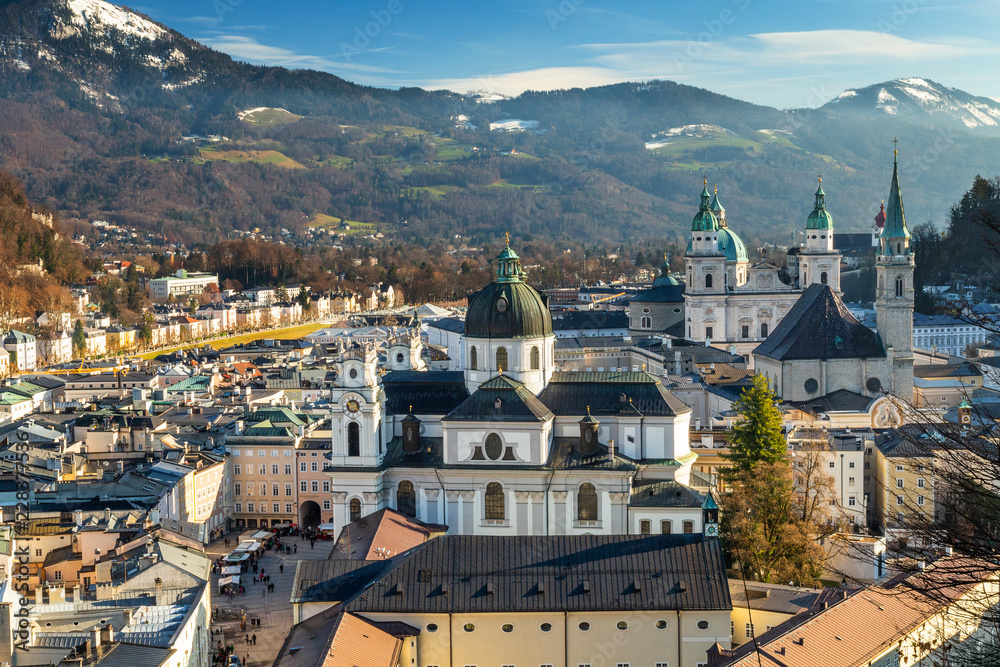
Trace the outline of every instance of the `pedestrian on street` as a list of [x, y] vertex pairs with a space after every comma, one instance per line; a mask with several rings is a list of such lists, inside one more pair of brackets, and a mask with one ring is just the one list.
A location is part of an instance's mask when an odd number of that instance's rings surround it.
[[279, 573], [283, 574], [283, 563], [279, 565]]
[[245, 634], [245, 642], [248, 646], [250, 643], [250, 637], [248, 633], [246, 636]]
[[297, 553], [297, 544], [295, 544], [294, 547], [294, 549], [293, 553]]
[[252, 645], [256, 645], [256, 638], [257, 640], [256, 634], [253, 634], [251, 639], [252, 641]]

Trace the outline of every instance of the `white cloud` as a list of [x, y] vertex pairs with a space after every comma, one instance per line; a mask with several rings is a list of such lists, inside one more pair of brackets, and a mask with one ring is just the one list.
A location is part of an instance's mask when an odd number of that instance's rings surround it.
[[393, 74], [397, 71], [380, 67], [353, 62], [333, 56], [323, 56], [297, 53], [291, 50], [264, 44], [249, 36], [232, 34], [222, 34], [214, 36], [198, 38], [198, 41], [214, 49], [230, 55], [237, 59], [253, 63], [284, 67], [294, 69], [312, 69], [325, 71], [337, 74], [350, 74], [356, 78], [362, 74]]

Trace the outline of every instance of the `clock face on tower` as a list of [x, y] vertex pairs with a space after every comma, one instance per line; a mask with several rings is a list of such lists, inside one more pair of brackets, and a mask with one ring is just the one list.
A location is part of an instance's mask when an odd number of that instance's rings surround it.
[[352, 413], [356, 412], [360, 409], [360, 405], [358, 401], [354, 399], [352, 399], [347, 402], [346, 406], [348, 411]]

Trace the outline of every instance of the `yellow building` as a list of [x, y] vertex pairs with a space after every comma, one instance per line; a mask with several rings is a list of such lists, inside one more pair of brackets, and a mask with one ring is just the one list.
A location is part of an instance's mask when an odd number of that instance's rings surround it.
[[821, 597], [830, 597], [832, 593], [839, 596], [840, 591], [836, 589], [827, 589], [831, 593], [826, 593], [824, 589], [807, 588], [730, 579], [728, 583], [733, 606], [731, 620], [732, 648], [737, 647], [778, 626], [792, 617], [809, 609], [819, 603]]
[[934, 519], [934, 481], [935, 449], [942, 443], [917, 426], [889, 430], [878, 436], [875, 442], [871, 489], [873, 500], [871, 521], [874, 527], [881, 528], [889, 541], [909, 539], [909, 528], [926, 524]]
[[[719, 541], [697, 535], [662, 535], [647, 537], [621, 536], [549, 536], [527, 537], [441, 536], [389, 559], [380, 568], [371, 561], [341, 560], [299, 561], [292, 597], [294, 621], [309, 625], [313, 632], [297, 650], [310, 651], [309, 641], [331, 646], [328, 657], [345, 659], [346, 642], [330, 639], [341, 610], [384, 628], [394, 627], [402, 641], [401, 665], [416, 667], [493, 667], [505, 665], [550, 665], [557, 667], [602, 664], [686, 667], [705, 665], [710, 646], [730, 641], [731, 603]], [[274, 665], [299, 664], [291, 650], [296, 642], [287, 640]], [[321, 664], [349, 664], [330, 661]]]

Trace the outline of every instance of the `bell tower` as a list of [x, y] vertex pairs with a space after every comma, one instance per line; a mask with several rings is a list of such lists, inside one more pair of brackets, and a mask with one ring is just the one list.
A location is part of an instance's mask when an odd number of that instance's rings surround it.
[[354, 346], [341, 352], [336, 367], [336, 378], [331, 394], [332, 465], [337, 466], [375, 466], [380, 464], [386, 450], [387, 434], [383, 426], [383, 413], [381, 397], [381, 381], [377, 371], [378, 355], [372, 344]]
[[887, 350], [893, 385], [886, 390], [907, 402], [913, 399], [913, 353], [912, 349], [914, 296], [913, 279], [915, 263], [910, 244], [910, 233], [907, 229], [898, 178], [898, 153], [894, 151], [893, 172], [889, 195], [886, 202], [884, 226], [880, 235], [876, 266], [877, 281], [875, 305], [878, 331]]
[[832, 217], [825, 207], [825, 193], [822, 187], [822, 178], [820, 177], [813, 210], [808, 217], [806, 224], [806, 246], [799, 251], [799, 269], [800, 287], [804, 290], [812, 284], [829, 284], [834, 291], [840, 292], [840, 254], [834, 249], [834, 226]]
[[[724, 307], [726, 287], [726, 254], [719, 248], [720, 221], [712, 211], [711, 196], [707, 188], [707, 179], [705, 179], [699, 210], [692, 220], [691, 237], [685, 254], [686, 276], [685, 301], [687, 338], [698, 341], [709, 341], [714, 338], [725, 339], [725, 322]], [[722, 212], [721, 204], [716, 204]]]

